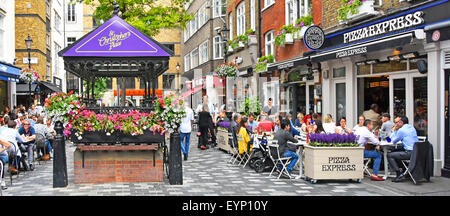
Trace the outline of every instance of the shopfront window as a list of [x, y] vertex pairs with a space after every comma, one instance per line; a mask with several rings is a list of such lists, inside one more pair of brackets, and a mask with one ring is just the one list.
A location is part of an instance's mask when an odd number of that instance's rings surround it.
[[406, 71], [407, 69], [407, 64], [406, 60], [402, 61], [393, 61], [383, 62], [376, 64], [373, 65], [373, 69], [372, 73], [374, 74], [379, 73], [393, 72], [400, 71]]
[[314, 94], [314, 85], [309, 85], [309, 114], [316, 112], [313, 110], [315, 110], [315, 106], [314, 101], [315, 103]]
[[345, 77], [345, 67], [340, 67], [342, 68], [333, 68], [333, 78], [338, 78]]
[[414, 79], [413, 77], [414, 99], [414, 126], [417, 132], [418, 137], [419, 136], [427, 136], [427, 125], [428, 121], [427, 116], [427, 110], [428, 105], [427, 100], [427, 77], [415, 77]]
[[346, 109], [346, 87], [345, 83], [336, 83], [336, 121], [338, 121], [341, 117], [345, 117]]
[[405, 116], [406, 114], [406, 84], [405, 79], [394, 79], [393, 82], [393, 92], [394, 96], [393, 101], [394, 113], [394, 117], [401, 116]]

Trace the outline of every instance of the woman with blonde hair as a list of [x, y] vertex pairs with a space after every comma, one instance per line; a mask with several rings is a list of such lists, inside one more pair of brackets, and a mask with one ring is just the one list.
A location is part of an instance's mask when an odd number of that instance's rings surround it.
[[331, 114], [327, 114], [324, 118], [323, 126], [324, 130], [327, 134], [331, 134], [336, 132], [336, 125], [333, 121]]

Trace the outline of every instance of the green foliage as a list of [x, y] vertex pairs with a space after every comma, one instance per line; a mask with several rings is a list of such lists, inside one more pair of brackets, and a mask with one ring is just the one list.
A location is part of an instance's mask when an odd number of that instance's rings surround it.
[[275, 38], [275, 44], [278, 46], [283, 45], [285, 42], [285, 35], [288, 33], [292, 33], [294, 32], [294, 28], [292, 24], [288, 25], [285, 25], [281, 27], [279, 32], [278, 32], [276, 37]]
[[[157, 0], [117, 0], [121, 13], [121, 18], [139, 30], [150, 36], [154, 36], [158, 34], [161, 28], [179, 28], [183, 29], [186, 28], [186, 24], [193, 18], [193, 14], [188, 14], [184, 8], [184, 4], [189, 1], [185, 0], [169, 0], [169, 3], [164, 5], [160, 4]], [[105, 21], [111, 18], [113, 13], [113, 0], [71, 0], [71, 2], [83, 2], [88, 5], [96, 7], [96, 9], [93, 15], [99, 20], [103, 20]]]
[[272, 55], [267, 55], [269, 56], [265, 56], [258, 58], [258, 61], [256, 65], [255, 71], [258, 72], [262, 72], [267, 70], [267, 63], [273, 63], [274, 61], [274, 56]]
[[364, 0], [341, 0], [342, 5], [338, 10], [338, 20], [347, 20], [347, 16], [350, 12], [350, 15], [353, 15], [358, 13], [360, 11], [358, 10]]
[[307, 16], [302, 17], [296, 20], [296, 24], [294, 26], [294, 31], [298, 31], [299, 30], [304, 26], [310, 26], [312, 24], [313, 20], [311, 15], [307, 15]]
[[[107, 84], [108, 80], [109, 82], [111, 78], [103, 77], [97, 77], [95, 81], [94, 90], [95, 99], [100, 99], [103, 97], [105, 92], [108, 91]], [[87, 82], [85, 81], [83, 81], [83, 85], [86, 90], [87, 88]], [[87, 93], [86, 91], [85, 93]]]
[[240, 112], [247, 116], [251, 114], [258, 115], [261, 113], [261, 106], [262, 106], [260, 102], [259, 97], [247, 97], [244, 102], [243, 106], [241, 108]]
[[229, 40], [227, 43], [227, 50], [231, 45], [231, 48], [235, 49], [238, 48], [239, 42], [246, 43], [249, 41], [249, 36], [254, 35], [256, 30], [250, 29], [245, 32], [245, 33], [234, 38], [232, 39], [234, 40]]

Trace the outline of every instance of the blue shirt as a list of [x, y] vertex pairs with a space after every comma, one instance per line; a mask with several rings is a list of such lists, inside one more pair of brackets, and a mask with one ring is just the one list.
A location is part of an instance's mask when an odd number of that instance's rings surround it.
[[291, 120], [290, 119], [290, 124], [292, 136], [298, 135], [299, 136], [300, 136], [300, 132], [294, 128], [294, 126]]
[[252, 131], [256, 128], [258, 127], [258, 122], [254, 121], [251, 123], [248, 119], [248, 124], [251, 128], [251, 132]]
[[401, 141], [405, 150], [409, 150], [412, 151], [414, 146], [415, 142], [418, 142], [418, 139], [416, 130], [412, 125], [406, 124], [400, 128], [400, 129], [393, 132], [390, 137], [391, 139], [394, 144], [400, 141]]
[[[31, 125], [28, 132], [29, 133], [26, 133], [24, 128], [22, 127], [20, 128], [18, 132], [19, 132], [20, 135], [30, 136], [35, 135], [35, 131], [33, 127]], [[23, 144], [27, 145], [30, 144], [34, 144], [35, 142], [35, 140], [33, 140], [29, 142], [24, 142]]]

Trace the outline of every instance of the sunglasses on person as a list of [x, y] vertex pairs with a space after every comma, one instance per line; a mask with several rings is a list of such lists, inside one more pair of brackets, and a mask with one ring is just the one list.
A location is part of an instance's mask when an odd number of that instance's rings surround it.
[[30, 125], [30, 123], [25, 123], [22, 125]]

